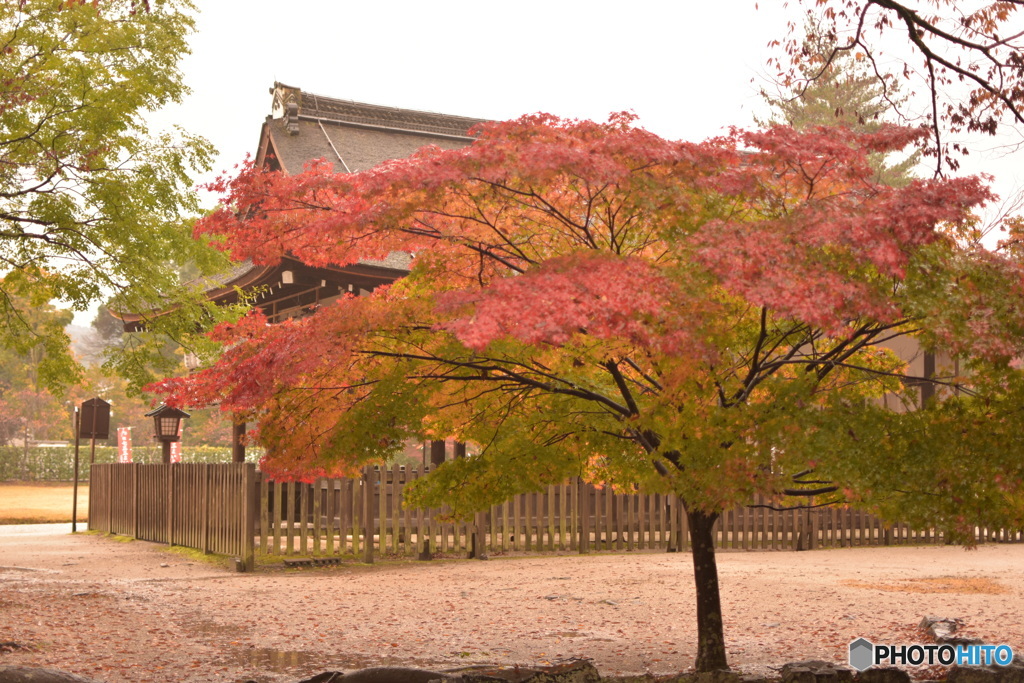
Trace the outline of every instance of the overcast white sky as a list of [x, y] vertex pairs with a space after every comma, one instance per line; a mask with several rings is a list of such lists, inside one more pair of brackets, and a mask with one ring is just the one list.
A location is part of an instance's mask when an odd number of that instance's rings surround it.
[[[503, 120], [539, 110], [567, 117], [603, 119], [612, 111], [633, 110], [646, 128], [667, 138], [697, 140], [720, 133], [730, 125], [751, 126], [753, 113], [764, 109], [758, 90], [768, 85], [766, 61], [775, 54], [767, 43], [785, 36], [787, 19], [802, 25], [801, 4], [779, 0], [720, 0], [716, 2], [535, 0], [499, 3], [460, 0], [361, 0], [250, 0], [244, 3], [202, 0], [197, 32], [191, 39], [193, 54], [184, 61], [185, 79], [194, 92], [184, 105], [161, 113], [154, 123], [179, 125], [212, 141], [220, 152], [215, 171], [227, 170], [255, 150], [261, 123], [270, 110], [269, 89], [276, 80], [322, 95], [392, 106]], [[998, 190], [1005, 194], [1019, 184], [1017, 164], [978, 152], [964, 169], [999, 174]]]
[[[227, 170], [255, 151], [262, 121], [271, 112], [270, 88], [276, 80], [321, 95], [384, 105], [501, 120], [540, 111], [567, 117], [605, 119], [610, 112], [630, 110], [639, 115], [640, 125], [666, 138], [698, 140], [723, 132], [730, 125], [751, 126], [754, 113], [765, 111], [758, 91], [769, 84], [766, 62], [775, 53], [767, 44], [786, 35], [786, 21], [802, 24], [802, 6], [781, 0], [654, 1], [610, 2], [603, 0], [521, 0], [517, 2], [390, 0], [249, 0], [245, 3], [199, 0], [198, 32], [191, 39], [193, 54], [184, 61], [185, 80], [193, 92], [183, 105], [161, 112], [152, 119], [156, 129], [174, 124], [208, 139], [220, 150], [214, 172]], [[999, 192], [1007, 193], [1020, 183], [1014, 160], [975, 153], [965, 170], [997, 173]], [[92, 315], [83, 313], [75, 322], [88, 324]]]
[[612, 111], [633, 110], [643, 126], [667, 138], [703, 139], [730, 124], [750, 125], [752, 107], [759, 106], [757, 79], [769, 54], [766, 43], [786, 31], [781, 2], [755, 10], [754, 0], [727, 0], [715, 3], [652, 1], [617, 2], [558, 0], [493, 3], [466, 0], [365, 2], [310, 0], [276, 1], [257, 0], [244, 3], [203, 2], [191, 55], [183, 66], [193, 94], [185, 105], [161, 116], [211, 140], [222, 153], [218, 168], [228, 168], [255, 149], [262, 120], [271, 111], [268, 90], [276, 80], [322, 95], [399, 107], [496, 119], [542, 111], [564, 116], [603, 119]]

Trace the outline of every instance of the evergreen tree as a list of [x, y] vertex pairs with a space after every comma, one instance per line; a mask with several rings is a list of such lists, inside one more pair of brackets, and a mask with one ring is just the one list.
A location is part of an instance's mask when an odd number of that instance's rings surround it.
[[[787, 125], [799, 130], [814, 126], [844, 126], [859, 132], [877, 132], [884, 124], [891, 123], [890, 117], [904, 102], [891, 75], [884, 75], [885, 85], [859, 61], [856, 53], [836, 50], [835, 36], [826, 32], [812, 15], [805, 24], [806, 36], [802, 46], [808, 57], [801, 66], [801, 78], [775, 96], [762, 89], [762, 95], [771, 108], [768, 119], [754, 118], [759, 126]], [[870, 164], [876, 169], [878, 182], [897, 187], [905, 185], [913, 176], [913, 170], [921, 160], [919, 149], [906, 158], [894, 161], [879, 153], [869, 155]]]

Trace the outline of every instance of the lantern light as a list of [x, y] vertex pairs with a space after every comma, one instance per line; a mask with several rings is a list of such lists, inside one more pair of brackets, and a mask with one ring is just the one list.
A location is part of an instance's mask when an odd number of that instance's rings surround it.
[[170, 443], [180, 441], [180, 423], [182, 419], [191, 417], [187, 412], [162, 404], [145, 416], [154, 418], [154, 438], [162, 443], [163, 449], [163, 462], [170, 463]]

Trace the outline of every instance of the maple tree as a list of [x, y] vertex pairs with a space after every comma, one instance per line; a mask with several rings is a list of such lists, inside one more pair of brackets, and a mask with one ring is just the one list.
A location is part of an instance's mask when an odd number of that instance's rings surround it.
[[[791, 21], [789, 37], [774, 43], [784, 54], [770, 61], [783, 84], [800, 89], [829, 74], [834, 63], [848, 55], [863, 63], [882, 89], [883, 97], [908, 120], [927, 119], [932, 139], [925, 153], [936, 157], [936, 174], [959, 168], [959, 156], [968, 152], [962, 133], [996, 134], [1003, 123], [1018, 126], [1024, 122], [1024, 26], [1020, 12], [1024, 4], [1021, 0], [972, 3], [944, 0], [919, 5], [893, 0], [812, 0], [810, 14], [820, 18], [821, 36], [834, 46], [824, 54], [808, 49], [799, 26]], [[896, 79], [911, 85], [910, 96], [920, 89], [927, 107], [916, 113], [897, 106]]]
[[[207, 273], [225, 266], [219, 252], [191, 239], [191, 224], [182, 217], [199, 213], [191, 173], [208, 169], [213, 148], [204, 139], [179, 131], [158, 134], [149, 130], [146, 115], [167, 104], [181, 101], [187, 92], [177, 63], [188, 51], [186, 40], [193, 27], [193, 6], [186, 0], [139, 3], [128, 0], [65, 3], [48, 0], [24, 0], [0, 5], [0, 196], [0, 346], [14, 347], [35, 334], [26, 319], [27, 310], [57, 301], [79, 312], [113, 297], [118, 308], [130, 311], [175, 310], [152, 323], [152, 329], [180, 335], [193, 330], [198, 315], [219, 315], [195, 293], [190, 296], [180, 288], [174, 262], [195, 262]], [[68, 350], [68, 336], [58, 328], [37, 339], [47, 345], [49, 365], [63, 364], [63, 370], [43, 376], [51, 389], [74, 382], [81, 370]], [[142, 357], [128, 354], [115, 364], [126, 373], [144, 374]], [[126, 351], [145, 350], [144, 340], [135, 339]]]
[[[258, 312], [214, 332], [227, 349], [213, 367], [154, 386], [172, 405], [212, 405], [259, 422], [252, 436], [269, 449], [261, 468], [280, 479], [345, 472], [395, 453], [408, 437], [472, 441], [478, 454], [447, 463], [415, 487], [412, 504], [449, 504], [457, 516], [576, 475], [610, 486], [676, 493], [683, 502], [691, 536], [698, 612], [698, 671], [727, 666], [712, 528], [721, 511], [763, 493], [784, 506], [850, 502], [910, 522], [931, 524], [967, 541], [976, 523], [1021, 524], [1024, 466], [1002, 439], [1020, 440], [1019, 399], [1024, 386], [1008, 361], [1024, 349], [1024, 284], [1020, 262], [1008, 254], [980, 250], [970, 238], [972, 209], [991, 197], [978, 178], [914, 180], [899, 188], [877, 183], [867, 157], [921, 143], [927, 131], [884, 126], [871, 133], [819, 128], [741, 132], [699, 143], [670, 142], [635, 127], [627, 114], [602, 124], [537, 115], [480, 127], [476, 142], [462, 151], [427, 150], [358, 174], [334, 174], [323, 161], [292, 177], [247, 168], [236, 179], [220, 181], [226, 205], [198, 224], [199, 234], [216, 236], [234, 257], [272, 264], [286, 254], [315, 266], [379, 258], [397, 249], [415, 255], [409, 276], [366, 297], [348, 297], [305, 318], [270, 326]], [[952, 350], [970, 368], [970, 386], [960, 377], [913, 377], [886, 344], [903, 334]], [[948, 399], [921, 411], [890, 412], [877, 399], [891, 393], [915, 401], [903, 384], [926, 379], [948, 389]]]

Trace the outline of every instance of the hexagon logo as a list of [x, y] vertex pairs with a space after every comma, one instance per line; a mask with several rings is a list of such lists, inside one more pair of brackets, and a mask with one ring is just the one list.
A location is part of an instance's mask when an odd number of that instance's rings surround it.
[[874, 647], [871, 642], [862, 637], [850, 643], [849, 648], [849, 662], [850, 666], [858, 671], [863, 671], [871, 667], [874, 662]]

